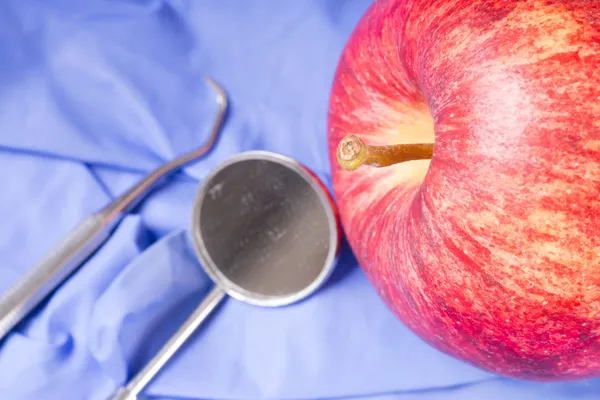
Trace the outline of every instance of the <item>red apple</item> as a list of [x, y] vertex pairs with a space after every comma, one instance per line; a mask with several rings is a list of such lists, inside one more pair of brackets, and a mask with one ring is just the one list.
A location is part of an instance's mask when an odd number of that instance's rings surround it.
[[[331, 94], [328, 136], [335, 195], [345, 232], [357, 258], [375, 288], [399, 319], [428, 343], [446, 353], [484, 369], [506, 376], [538, 380], [568, 380], [600, 376], [600, 2], [596, 0], [376, 0], [353, 32], [339, 62]], [[368, 147], [362, 149], [359, 137]]]

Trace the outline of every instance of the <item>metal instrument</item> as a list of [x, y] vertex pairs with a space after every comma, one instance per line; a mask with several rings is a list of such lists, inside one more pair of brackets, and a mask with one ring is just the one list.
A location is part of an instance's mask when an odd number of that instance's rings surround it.
[[208, 83], [217, 93], [216, 99], [219, 109], [208, 140], [200, 147], [161, 166], [149, 174], [128, 191], [98, 212], [88, 217], [75, 228], [37, 265], [0, 297], [0, 340], [6, 335], [39, 304], [71, 275], [103, 244], [126, 213], [139, 203], [161, 179], [191, 162], [195, 161], [210, 151], [220, 131], [228, 106], [227, 96], [223, 89], [210, 78], [206, 78]]
[[333, 201], [326, 189], [314, 174], [297, 162], [289, 158], [268, 152], [254, 151], [239, 154], [226, 161], [206, 178], [196, 197], [191, 224], [191, 233], [197, 255], [204, 270], [215, 283], [214, 287], [173, 336], [144, 368], [116, 393], [112, 400], [137, 400], [138, 396], [167, 362], [190, 337], [208, 316], [227, 295], [250, 304], [269, 307], [284, 306], [301, 300], [312, 294], [327, 280], [338, 258], [341, 232]]

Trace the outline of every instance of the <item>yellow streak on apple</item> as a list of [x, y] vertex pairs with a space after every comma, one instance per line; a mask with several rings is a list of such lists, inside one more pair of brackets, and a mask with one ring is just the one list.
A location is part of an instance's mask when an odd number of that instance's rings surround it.
[[[449, 42], [454, 44], [452, 48], [448, 50], [450, 57], [461, 57], [464, 52], [474, 48], [481, 47], [499, 31], [518, 26], [531, 27], [531, 21], [535, 21], [539, 28], [534, 43], [539, 52], [535, 54], [530, 53], [531, 49], [530, 36], [526, 35], [521, 36], [522, 43], [516, 43], [513, 47], [522, 50], [509, 53], [503, 57], [496, 58], [493, 63], [505, 66], [513, 66], [534, 63], [551, 57], [558, 54], [578, 51], [581, 57], [595, 54], [595, 49], [590, 45], [572, 44], [571, 36], [581, 33], [584, 28], [581, 24], [571, 16], [565, 13], [561, 7], [553, 6], [538, 2], [534, 4], [534, 9], [531, 9], [531, 3], [524, 3], [517, 5], [516, 9], [505, 18], [496, 22], [487, 32], [483, 33], [477, 29], [467, 32], [464, 26], [458, 27], [447, 34]], [[481, 68], [486, 64], [480, 64], [477, 68]], [[444, 13], [441, 8], [439, 13]], [[432, 62], [436, 62], [435, 58]]]

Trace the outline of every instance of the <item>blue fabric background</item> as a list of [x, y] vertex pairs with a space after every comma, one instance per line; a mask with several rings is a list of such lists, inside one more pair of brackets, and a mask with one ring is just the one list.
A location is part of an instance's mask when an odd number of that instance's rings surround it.
[[[12, 284], [77, 223], [118, 195], [152, 168], [204, 142], [215, 112], [214, 94], [202, 79], [208, 74], [225, 87], [232, 103], [228, 121], [213, 153], [171, 179], [122, 222], [105, 246], [35, 314], [17, 328], [0, 346], [0, 400], [103, 400], [149, 359], [204, 295], [210, 284], [194, 256], [187, 232], [192, 202], [200, 180], [223, 159], [243, 150], [262, 149], [289, 155], [308, 165], [330, 186], [325, 140], [328, 94], [336, 62], [352, 29], [371, 1], [292, 1], [124, 1], [15, 0], [0, 2], [0, 187], [6, 193], [0, 196], [0, 291]], [[559, 384], [528, 383], [497, 377], [452, 359], [432, 349], [402, 326], [374, 293], [345, 244], [343, 256], [328, 286], [307, 301], [284, 309], [260, 309], [229, 299], [150, 386], [145, 394], [154, 399], [311, 399], [364, 397], [373, 400], [555, 400], [600, 398], [600, 380]]]

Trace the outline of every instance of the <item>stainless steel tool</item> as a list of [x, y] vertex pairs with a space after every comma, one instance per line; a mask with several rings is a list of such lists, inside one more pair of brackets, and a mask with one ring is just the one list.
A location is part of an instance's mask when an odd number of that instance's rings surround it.
[[215, 283], [214, 287], [179, 329], [146, 366], [115, 394], [112, 400], [137, 400], [138, 396], [167, 362], [196, 330], [206, 318], [227, 295], [250, 304], [272, 307], [288, 305], [301, 300], [312, 294], [327, 280], [337, 260], [341, 233], [334, 204], [326, 189], [314, 174], [292, 159], [268, 152], [253, 151], [239, 154], [226, 161], [206, 178], [196, 197], [191, 224], [191, 233], [197, 255], [204, 270]]
[[100, 211], [90, 216], [82, 222], [62, 240], [52, 252], [0, 297], [0, 340], [6, 335], [41, 302], [74, 272], [79, 268], [82, 263], [104, 243], [112, 231], [125, 214], [135, 206], [164, 177], [206, 154], [212, 147], [220, 131], [228, 106], [228, 101], [225, 91], [212, 79], [206, 78], [209, 85], [215, 90], [217, 95], [216, 99], [219, 109], [208, 140], [200, 147], [189, 153], [183, 155], [157, 168], [124, 194], [116, 199]]

